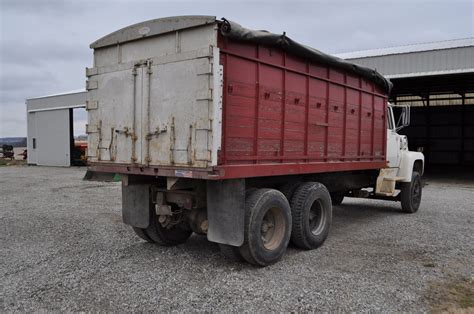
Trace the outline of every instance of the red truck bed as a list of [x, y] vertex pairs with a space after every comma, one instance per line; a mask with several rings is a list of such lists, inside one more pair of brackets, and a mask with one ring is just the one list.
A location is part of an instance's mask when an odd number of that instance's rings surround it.
[[218, 162], [224, 170], [224, 177], [243, 177], [383, 168], [386, 164], [386, 116], [387, 96], [381, 87], [359, 76], [293, 56], [279, 48], [233, 40], [228, 37], [220, 36], [218, 41], [221, 52], [221, 63], [224, 69], [223, 114], [223, 143]]

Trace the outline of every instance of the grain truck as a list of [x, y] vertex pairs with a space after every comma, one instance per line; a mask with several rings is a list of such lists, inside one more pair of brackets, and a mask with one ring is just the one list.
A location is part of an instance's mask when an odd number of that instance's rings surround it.
[[403, 107], [397, 121], [388, 100], [391, 83], [376, 71], [344, 61], [294, 41], [286, 35], [247, 29], [234, 22], [209, 16], [181, 16], [156, 19], [126, 27], [101, 38], [90, 45], [94, 52], [93, 66], [86, 69], [87, 104], [88, 166], [91, 171], [117, 173], [122, 175], [122, 218], [142, 240], [166, 246], [182, 244], [194, 233], [205, 235], [209, 241], [217, 243], [225, 256], [264, 266], [274, 263], [283, 256], [290, 241], [297, 247], [308, 250], [320, 247], [328, 236], [332, 218], [332, 206], [340, 204], [345, 197], [365, 197], [400, 202], [403, 212], [413, 213], [418, 210], [421, 200], [424, 158], [421, 153], [408, 151], [407, 138], [397, 134], [397, 130], [409, 123], [409, 108]]

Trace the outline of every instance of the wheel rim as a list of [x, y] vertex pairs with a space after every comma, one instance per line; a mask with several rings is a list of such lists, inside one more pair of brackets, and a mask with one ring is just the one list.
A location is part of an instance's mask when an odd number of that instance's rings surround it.
[[412, 196], [413, 204], [415, 208], [418, 207], [421, 201], [421, 185], [419, 180], [415, 180], [413, 186], [413, 194]]
[[319, 200], [315, 200], [311, 207], [309, 214], [309, 226], [312, 234], [317, 235], [321, 232], [324, 227], [324, 225], [326, 217], [324, 214], [324, 207], [321, 201], [318, 199]]
[[264, 247], [268, 250], [274, 250], [279, 247], [284, 237], [285, 231], [285, 221], [283, 213], [280, 208], [273, 207], [266, 211], [261, 224], [261, 237]]

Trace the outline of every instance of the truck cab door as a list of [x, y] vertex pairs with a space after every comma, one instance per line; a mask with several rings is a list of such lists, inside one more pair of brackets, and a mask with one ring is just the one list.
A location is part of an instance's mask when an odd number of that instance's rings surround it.
[[387, 158], [388, 164], [390, 168], [395, 168], [399, 167], [401, 158], [400, 151], [400, 135], [396, 131], [395, 123], [394, 118], [392, 107], [387, 107], [387, 119], [388, 119], [387, 123], [388, 127], [387, 134]]

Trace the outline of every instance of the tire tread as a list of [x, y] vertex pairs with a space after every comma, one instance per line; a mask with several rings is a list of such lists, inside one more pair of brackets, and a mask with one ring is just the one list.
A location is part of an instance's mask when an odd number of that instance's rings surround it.
[[413, 178], [417, 178], [416, 179], [421, 181], [421, 177], [419, 173], [417, 171], [413, 171], [412, 176], [412, 181], [410, 182], [402, 183], [401, 186], [401, 191], [400, 195], [401, 205], [403, 212], [409, 213], [413, 213], [417, 212], [419, 207], [417, 208], [413, 208], [411, 190], [412, 190]]
[[[325, 238], [325, 236], [321, 243], [316, 244], [310, 242], [309, 239], [308, 230], [306, 230], [305, 209], [305, 203], [307, 199], [314, 190], [319, 189], [323, 189], [327, 194], [330, 198], [329, 193], [324, 185], [318, 182], [307, 182], [300, 185], [293, 195], [291, 201], [292, 221], [292, 225], [291, 242], [296, 246], [300, 248], [308, 250], [313, 249], [321, 245]], [[331, 222], [331, 217], [329, 217], [328, 224], [332, 223]], [[329, 215], [331, 216], [332, 209], [330, 207], [329, 211], [330, 211]], [[328, 206], [332, 206], [330, 200]]]
[[[239, 251], [244, 260], [251, 264], [258, 266], [267, 266], [276, 262], [283, 256], [289, 241], [291, 233], [291, 213], [287, 199], [282, 193], [276, 190], [267, 188], [263, 188], [251, 192], [247, 194], [245, 205], [246, 207], [245, 215], [244, 238], [244, 242]], [[278, 197], [285, 203], [286, 219], [286, 233], [282, 243], [284, 243], [283, 247], [278, 248], [277, 255], [270, 258], [263, 257], [260, 250], [263, 249], [256, 244], [255, 239], [256, 235], [252, 234], [252, 228], [254, 223], [255, 217], [260, 214], [259, 204], [267, 194], [273, 194]]]

